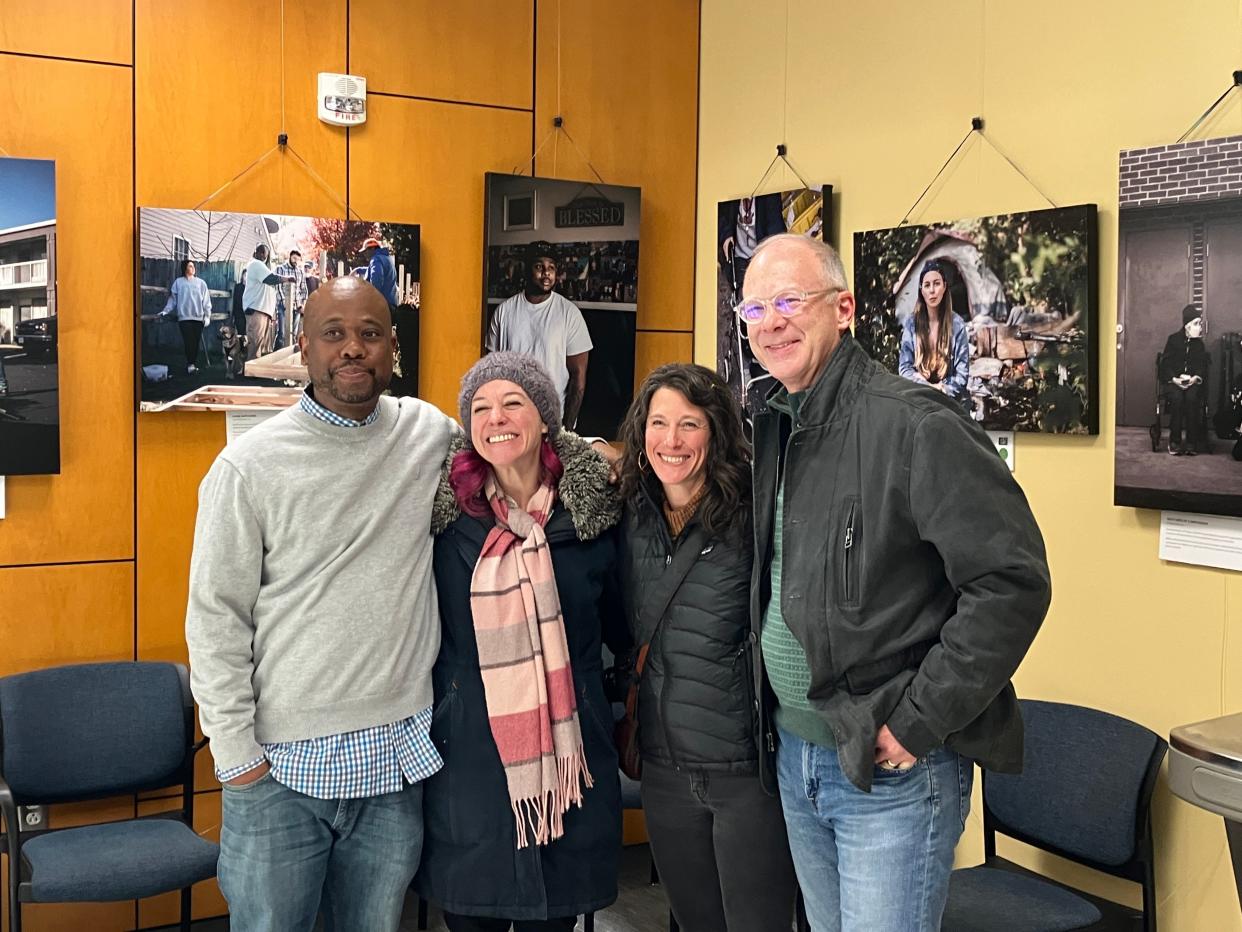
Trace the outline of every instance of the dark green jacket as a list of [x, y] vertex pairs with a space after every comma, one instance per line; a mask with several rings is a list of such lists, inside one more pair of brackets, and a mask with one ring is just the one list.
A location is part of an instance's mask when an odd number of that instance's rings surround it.
[[[997, 455], [984, 431], [947, 396], [884, 371], [846, 332], [817, 382], [804, 395], [796, 424], [778, 410], [765, 413], [754, 421], [755, 558], [752, 579], [752, 625], [760, 625], [768, 599], [774, 523], [784, 533], [781, 608], [788, 626], [806, 651], [812, 679], [808, 697], [836, 735], [842, 768], [856, 786], [869, 791], [873, 776], [875, 735], [884, 723], [911, 754], [920, 757], [942, 744], [994, 771], [1017, 772], [1022, 766], [1022, 722], [1010, 678], [1032, 642], [1050, 603], [1050, 582], [1042, 537], [1023, 493]], [[785, 477], [784, 515], [773, 515], [781, 471]]]

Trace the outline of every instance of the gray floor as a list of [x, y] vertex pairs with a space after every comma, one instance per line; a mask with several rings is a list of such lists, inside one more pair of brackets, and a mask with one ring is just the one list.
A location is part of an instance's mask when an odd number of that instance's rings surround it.
[[[623, 849], [620, 868], [618, 901], [608, 909], [595, 915], [595, 932], [659, 932], [668, 928], [668, 913], [667, 902], [661, 887], [649, 885], [650, 863], [649, 848], [645, 845], [635, 845]], [[400, 928], [401, 932], [416, 932], [417, 898], [411, 895], [408, 899]], [[194, 923], [194, 932], [228, 932], [227, 918]], [[434, 907], [430, 913], [429, 932], [444, 932], [445, 926]], [[583, 926], [580, 919], [577, 929], [581, 930]]]
[[1211, 453], [1193, 457], [1171, 456], [1167, 454], [1168, 430], [1163, 431], [1161, 450], [1152, 453], [1150, 436], [1146, 427], [1118, 427], [1116, 435], [1115, 483], [1122, 487], [1166, 489], [1188, 492], [1242, 494], [1242, 464], [1230, 457], [1234, 441], [1223, 441], [1210, 434]]

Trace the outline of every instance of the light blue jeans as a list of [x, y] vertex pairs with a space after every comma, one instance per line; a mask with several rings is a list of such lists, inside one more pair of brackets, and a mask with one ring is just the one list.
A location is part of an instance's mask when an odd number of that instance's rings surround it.
[[229, 905], [231, 930], [241, 932], [310, 932], [321, 909], [327, 930], [385, 932], [398, 929], [405, 893], [418, 867], [423, 839], [422, 783], [411, 785], [399, 792], [363, 799], [321, 800], [284, 787], [269, 774], [244, 787], [223, 787], [219, 885]]
[[970, 809], [973, 765], [946, 748], [936, 749], [904, 773], [876, 768], [871, 794], [860, 791], [842, 772], [835, 749], [814, 745], [779, 728], [778, 779], [791, 850], [812, 932], [938, 932], [946, 900], [955, 847]]

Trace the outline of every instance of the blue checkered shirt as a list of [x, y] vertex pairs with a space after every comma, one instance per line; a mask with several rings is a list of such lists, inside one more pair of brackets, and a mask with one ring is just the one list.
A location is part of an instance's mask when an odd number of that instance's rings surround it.
[[[221, 783], [231, 780], [268, 761], [274, 779], [286, 787], [309, 796], [324, 799], [364, 798], [400, 791], [406, 783], [416, 783], [436, 773], [443, 763], [429, 736], [433, 710], [430, 706], [417, 714], [400, 721], [346, 733], [290, 742], [263, 744], [264, 756], [237, 767], [216, 772]], [[378, 406], [366, 419], [359, 421], [341, 417], [316, 402], [309, 389], [301, 398], [300, 407], [305, 413], [336, 426], [359, 427], [372, 423], [378, 416]]]

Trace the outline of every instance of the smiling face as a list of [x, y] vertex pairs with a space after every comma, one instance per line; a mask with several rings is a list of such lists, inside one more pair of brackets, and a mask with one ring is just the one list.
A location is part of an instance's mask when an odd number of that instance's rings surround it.
[[705, 482], [711, 434], [707, 413], [700, 407], [691, 404], [680, 391], [662, 386], [652, 396], [647, 415], [644, 448], [646, 456], [655, 474], [664, 487], [667, 500], [675, 507], [691, 498]]
[[476, 392], [470, 406], [470, 428], [472, 445], [481, 457], [495, 468], [512, 467], [522, 472], [539, 468], [541, 443], [548, 430], [534, 404], [521, 386], [511, 381], [496, 379], [483, 384]]
[[926, 307], [930, 312], [938, 309], [943, 299], [945, 291], [945, 281], [940, 272], [935, 270], [926, 272], [922, 279], [920, 289]]
[[[835, 291], [805, 300], [798, 314], [787, 319], [769, 306], [760, 322], [746, 325], [752, 351], [765, 368], [791, 392], [801, 392], [809, 388], [822, 372], [841, 338], [842, 330], [847, 329], [854, 312], [854, 296], [848, 291]], [[836, 287], [840, 284], [826, 280], [823, 264], [809, 245], [798, 237], [772, 244], [755, 255], [746, 273], [742, 299], [768, 299], [791, 290], [813, 293]]]
[[357, 420], [365, 419], [375, 408], [379, 397], [391, 382], [395, 341], [387, 302], [370, 284], [352, 276], [346, 276], [332, 281], [316, 290], [306, 304], [299, 348], [313, 385], [316, 401], [341, 416]]

